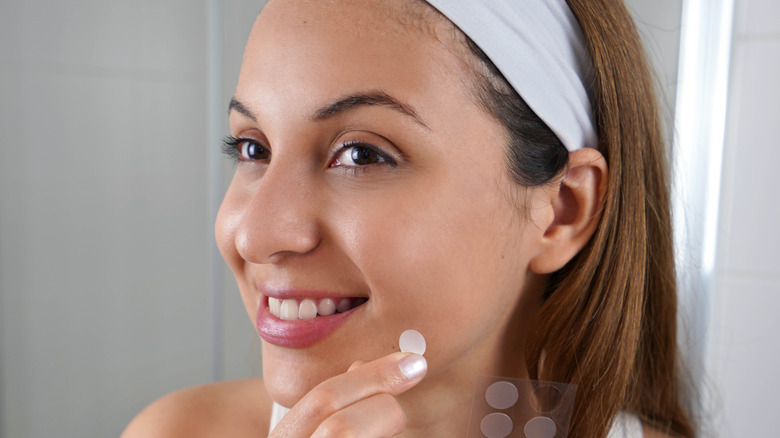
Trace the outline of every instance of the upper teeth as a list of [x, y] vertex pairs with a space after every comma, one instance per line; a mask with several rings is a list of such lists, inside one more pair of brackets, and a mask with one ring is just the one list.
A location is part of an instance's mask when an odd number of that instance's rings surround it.
[[304, 299], [299, 302], [294, 299], [281, 299], [269, 297], [268, 302], [270, 313], [278, 318], [288, 321], [294, 321], [300, 319], [313, 319], [318, 315], [325, 316], [332, 315], [338, 312], [345, 312], [353, 307], [353, 303], [360, 304], [360, 300], [354, 301], [348, 298], [341, 298], [337, 303], [334, 299], [328, 298], [320, 299], [319, 301], [312, 299]]

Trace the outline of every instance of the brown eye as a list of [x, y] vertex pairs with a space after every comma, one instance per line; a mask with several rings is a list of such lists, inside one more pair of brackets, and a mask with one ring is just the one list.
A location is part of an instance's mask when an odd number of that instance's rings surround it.
[[365, 166], [377, 164], [392, 163], [386, 156], [373, 148], [362, 144], [346, 144], [337, 157], [333, 165], [334, 166], [341, 166], [348, 167]]
[[258, 160], [264, 160], [268, 158], [270, 154], [268, 150], [263, 146], [253, 142], [245, 140], [238, 144], [238, 148], [240, 152], [240, 159], [251, 161]]
[[351, 160], [354, 164], [361, 165], [374, 164], [380, 161], [380, 158], [377, 153], [369, 149], [361, 147], [355, 147], [350, 150], [350, 156]]

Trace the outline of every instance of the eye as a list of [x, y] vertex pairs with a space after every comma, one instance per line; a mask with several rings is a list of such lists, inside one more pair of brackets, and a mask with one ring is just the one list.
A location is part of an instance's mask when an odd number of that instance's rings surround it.
[[236, 161], [251, 161], [266, 160], [270, 158], [270, 150], [264, 146], [253, 140], [245, 138], [237, 138], [230, 136], [224, 140], [224, 152]]
[[239, 143], [238, 148], [240, 156], [240, 159], [249, 160], [260, 160], [267, 159], [270, 154], [268, 150], [263, 146], [251, 141], [245, 140]]
[[394, 166], [395, 162], [386, 155], [378, 150], [374, 146], [363, 143], [351, 142], [344, 145], [330, 167], [353, 167], [374, 165], [381, 164], [389, 164]]

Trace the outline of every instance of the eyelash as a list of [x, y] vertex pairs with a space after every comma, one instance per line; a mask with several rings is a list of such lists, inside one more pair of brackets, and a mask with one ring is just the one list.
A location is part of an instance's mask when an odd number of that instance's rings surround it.
[[371, 164], [352, 166], [340, 166], [341, 168], [356, 174], [359, 172], [366, 172], [372, 167], [379, 165], [388, 165], [394, 168], [397, 166], [397, 162], [388, 154], [378, 147], [368, 143], [356, 140], [350, 140], [343, 144], [334, 155], [333, 163], [340, 158], [339, 157], [347, 151], [354, 148], [361, 148], [370, 151], [383, 161]]
[[[375, 154], [383, 161], [379, 163], [355, 166], [338, 166], [341, 168], [354, 174], [365, 173], [372, 166], [385, 164], [396, 168], [397, 162], [391, 156], [372, 144], [356, 140], [352, 140], [343, 144], [337, 151], [331, 162], [333, 162], [344, 153], [350, 149], [358, 147], [368, 150]], [[222, 152], [232, 160], [237, 163], [243, 161], [254, 161], [242, 158], [239, 146], [246, 142], [265, 148], [255, 140], [246, 138], [239, 138], [229, 135], [223, 139]]]
[[[222, 151], [236, 163], [243, 162], [247, 163], [252, 162], [268, 161], [271, 157], [271, 150], [251, 138], [237, 138], [229, 135], [223, 140]], [[262, 158], [243, 158], [241, 153], [243, 148], [242, 145], [246, 145], [253, 148], [250, 153], [258, 153], [265, 156]]]
[[246, 140], [240, 139], [229, 135], [224, 138], [222, 142], [222, 152], [233, 161], [237, 162], [240, 158], [240, 152], [238, 149], [238, 145], [242, 142]]

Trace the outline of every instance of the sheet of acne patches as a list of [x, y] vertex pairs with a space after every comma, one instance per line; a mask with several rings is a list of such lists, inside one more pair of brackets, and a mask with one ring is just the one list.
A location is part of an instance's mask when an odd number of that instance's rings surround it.
[[[576, 394], [576, 385], [525, 379], [481, 375], [476, 379], [467, 438], [563, 438], [567, 436]], [[426, 341], [422, 334], [412, 329], [403, 332], [398, 340], [401, 351], [423, 355], [426, 350]], [[284, 411], [272, 414], [272, 429], [288, 409], [276, 406]]]
[[525, 379], [489, 376], [478, 376], [474, 392], [467, 438], [504, 438], [508, 437], [531, 438], [563, 438], [567, 436], [576, 394], [576, 385]]
[[[576, 385], [539, 381], [535, 380], [488, 376], [478, 376], [475, 386], [467, 438], [505, 438], [509, 437], [530, 438], [566, 438], [576, 395]], [[398, 338], [401, 351], [423, 355], [426, 349], [426, 342], [423, 336], [415, 330], [407, 330]]]

